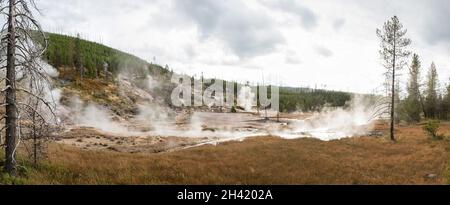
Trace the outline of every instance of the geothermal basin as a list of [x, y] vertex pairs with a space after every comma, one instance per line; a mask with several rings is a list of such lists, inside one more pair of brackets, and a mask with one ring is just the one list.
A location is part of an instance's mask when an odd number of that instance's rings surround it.
[[90, 150], [107, 150], [134, 153], [155, 153], [172, 151], [206, 145], [215, 145], [230, 141], [241, 141], [250, 137], [273, 136], [289, 139], [310, 137], [327, 141], [367, 134], [371, 131], [373, 122], [369, 122], [363, 117], [356, 116], [350, 112], [339, 113], [335, 111], [327, 113], [302, 113], [280, 114], [261, 111], [255, 112], [227, 113], [205, 112], [179, 112], [173, 118], [167, 117], [157, 120], [149, 120], [138, 118], [120, 122], [114, 122], [114, 129], [105, 129], [103, 125], [99, 128], [94, 124], [76, 124], [68, 126], [64, 131], [59, 134], [56, 140], [60, 143]]

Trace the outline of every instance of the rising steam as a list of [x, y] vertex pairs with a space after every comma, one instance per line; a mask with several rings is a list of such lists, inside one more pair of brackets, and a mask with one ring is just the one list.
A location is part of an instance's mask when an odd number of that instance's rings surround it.
[[[270, 121], [262, 121], [263, 117], [248, 113], [239, 113], [235, 114], [227, 113], [198, 112], [185, 110], [181, 111], [175, 111], [160, 103], [156, 102], [151, 94], [154, 88], [161, 86], [160, 82], [150, 75], [146, 75], [146, 82], [143, 89], [132, 83], [132, 75], [119, 75], [118, 82], [121, 94], [131, 93], [142, 98], [143, 102], [137, 102], [137, 114], [129, 120], [117, 121], [120, 117], [113, 114], [107, 108], [91, 103], [83, 103], [79, 98], [73, 98], [71, 107], [72, 121], [79, 126], [89, 126], [107, 132], [125, 136], [165, 136], [210, 138], [212, 143], [234, 140], [241, 140], [248, 137], [273, 135], [288, 139], [311, 137], [323, 140], [333, 140], [367, 134], [372, 127], [373, 121], [372, 104], [363, 96], [355, 95], [345, 108], [327, 108], [305, 119], [281, 119], [281, 122]], [[256, 95], [250, 86], [242, 86], [238, 94], [238, 105], [244, 108], [246, 112], [251, 112], [256, 102]], [[146, 129], [138, 129], [139, 125]]]
[[295, 120], [292, 124], [292, 133], [280, 133], [280, 136], [287, 138], [296, 138], [300, 135], [317, 138], [325, 141], [367, 134], [372, 129], [375, 119], [373, 117], [373, 105], [368, 98], [356, 94], [348, 104], [348, 108], [340, 108], [328, 109], [315, 113], [309, 118], [302, 120]]
[[119, 134], [130, 134], [129, 130], [118, 122], [112, 120], [112, 117], [108, 110], [100, 106], [96, 105], [92, 103], [84, 104], [79, 98], [75, 97], [71, 101], [71, 109], [74, 114], [72, 119], [74, 123], [80, 126], [84, 126], [93, 127], [103, 131]]
[[244, 110], [248, 112], [251, 111], [255, 103], [254, 103], [256, 99], [256, 96], [254, 92], [252, 92], [252, 90], [250, 86], [243, 86], [240, 90], [238, 96], [238, 105], [244, 108]]

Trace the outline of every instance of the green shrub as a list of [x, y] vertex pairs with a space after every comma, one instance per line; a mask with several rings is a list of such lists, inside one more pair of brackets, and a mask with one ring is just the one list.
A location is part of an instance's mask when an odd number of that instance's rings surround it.
[[23, 178], [18, 177], [14, 177], [6, 173], [0, 173], [0, 185], [22, 185], [27, 184], [27, 180]]
[[429, 135], [430, 136], [435, 140], [439, 140], [443, 139], [443, 136], [438, 134], [439, 129], [440, 125], [440, 121], [436, 120], [429, 120], [423, 127], [423, 128]]

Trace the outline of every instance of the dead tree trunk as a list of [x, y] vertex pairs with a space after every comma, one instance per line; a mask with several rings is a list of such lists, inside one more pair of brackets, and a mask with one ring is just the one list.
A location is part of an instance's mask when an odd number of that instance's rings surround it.
[[[32, 128], [33, 146], [33, 162], [34, 166], [37, 166], [38, 160], [37, 158], [38, 154], [38, 139], [37, 134], [36, 121], [36, 112], [33, 112], [32, 115]], [[39, 105], [39, 101], [36, 101], [34, 107], [37, 111]]]
[[427, 113], [425, 107], [424, 101], [422, 96], [418, 88], [417, 91], [416, 90], [418, 97], [419, 95], [420, 106], [421, 104], [422, 111], [425, 117], [427, 116]]
[[6, 142], [5, 155], [6, 153], [5, 171], [12, 175], [16, 175], [16, 159], [15, 161], [17, 138], [16, 128], [17, 122], [16, 91], [15, 87], [16, 77], [15, 66], [16, 60], [15, 56], [16, 40], [15, 15], [15, 0], [10, 0], [9, 3], [8, 31], [7, 55], [6, 88], [6, 123]]
[[[23, 116], [31, 116], [28, 114], [36, 113], [35, 117], [39, 117], [44, 121], [48, 118], [55, 116], [53, 111], [54, 107], [45, 97], [43, 94], [33, 87], [25, 87], [24, 82], [35, 83], [39, 87], [47, 88], [46, 93], [51, 92], [50, 87], [43, 84], [51, 82], [48, 75], [43, 70], [41, 59], [48, 44], [48, 40], [37, 21], [33, 16], [30, 8], [37, 8], [33, 0], [0, 0], [1, 13], [7, 20], [2, 27], [1, 32], [1, 50], [0, 54], [1, 62], [5, 62], [0, 68], [3, 72], [6, 68], [6, 76], [2, 76], [2, 80], [5, 80], [5, 85], [0, 94], [4, 95], [5, 103], [1, 105], [5, 107], [4, 126], [0, 129], [5, 131], [5, 171], [11, 175], [16, 175], [16, 157], [18, 146], [24, 132], [20, 127], [22, 123], [28, 121]], [[48, 109], [50, 115], [42, 115], [41, 110], [33, 107], [25, 101], [35, 100], [43, 103], [43, 107]], [[23, 93], [25, 95], [18, 95], [17, 92]]]

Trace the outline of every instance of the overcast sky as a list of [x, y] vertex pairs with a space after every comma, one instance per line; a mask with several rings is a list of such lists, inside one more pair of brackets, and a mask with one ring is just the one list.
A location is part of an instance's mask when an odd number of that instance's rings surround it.
[[399, 0], [395, 1], [381, 0], [376, 1], [368, 0], [231, 0], [53, 0], [36, 0], [42, 14], [39, 18], [42, 25], [46, 30], [71, 34], [80, 33], [91, 40], [100, 41], [109, 46], [129, 52], [149, 61], [156, 59], [156, 63], [167, 64], [175, 71], [199, 76], [202, 71], [205, 76], [232, 80], [258, 82], [264, 76], [266, 82], [288, 86], [306, 86], [367, 93], [380, 86], [383, 81], [382, 75], [384, 71], [378, 54], [379, 44], [375, 31], [391, 16], [396, 15], [408, 30], [408, 35], [412, 40], [411, 51], [418, 53], [421, 57], [424, 75], [433, 60], [437, 66], [442, 84], [447, 83], [450, 76], [450, 0]]

